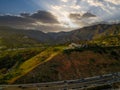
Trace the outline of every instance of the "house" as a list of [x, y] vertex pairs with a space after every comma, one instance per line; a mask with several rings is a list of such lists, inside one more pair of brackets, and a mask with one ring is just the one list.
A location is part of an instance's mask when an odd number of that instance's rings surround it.
[[69, 43], [68, 49], [72, 49], [79, 48], [85, 48], [89, 46], [86, 44], [81, 44], [71, 43], [70, 45]]

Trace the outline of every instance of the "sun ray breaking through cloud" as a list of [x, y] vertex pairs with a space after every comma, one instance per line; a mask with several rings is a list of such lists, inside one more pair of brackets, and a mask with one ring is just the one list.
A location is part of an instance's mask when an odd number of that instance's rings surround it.
[[[96, 15], [97, 15], [98, 19], [100, 19], [100, 22], [103, 18], [103, 22], [105, 20], [109, 20], [109, 18], [114, 17], [115, 14], [118, 14], [115, 9], [116, 9], [120, 10], [120, 2], [115, 0], [60, 0], [56, 1], [54, 0], [50, 0], [49, 4], [48, 2], [47, 4], [47, 0], [43, 0], [45, 1], [43, 2], [46, 9], [47, 10], [51, 12], [57, 17], [59, 22], [62, 24], [64, 25], [62, 26], [74, 28], [80, 27], [80, 23], [79, 26], [77, 23], [71, 22], [73, 21], [69, 18], [69, 14], [72, 13], [77, 13], [84, 14], [86, 12], [90, 12]], [[37, 2], [39, 2], [39, 0], [36, 2], [40, 7], [41, 5], [42, 4]], [[95, 19], [95, 20], [99, 21], [96, 19]], [[116, 3], [117, 2], [119, 3]], [[117, 5], [119, 6], [116, 6]]]
[[[58, 28], [57, 30], [59, 31], [66, 30], [72, 30], [77, 28], [81, 28], [85, 26], [92, 25], [97, 23], [108, 22], [106, 23], [115, 22], [120, 22], [120, 12], [119, 14], [120, 8], [120, 1], [118, 0], [30, 0], [29, 3], [30, 6], [35, 7], [37, 8], [31, 12], [24, 11], [22, 12], [26, 12], [25, 13], [18, 15], [22, 18], [15, 17], [15, 15], [14, 14], [12, 18], [16, 18], [19, 19], [19, 22], [17, 21], [17, 24], [22, 24], [21, 21], [21, 19], [27, 23], [24, 25], [23, 26], [29, 27], [28, 22], [29, 21], [30, 21], [29, 23], [33, 28], [37, 28], [37, 29], [42, 27], [43, 26], [49, 27], [50, 28], [50, 25], [53, 28], [49, 30], [54, 32], [53, 27]], [[14, 20], [11, 22], [15, 23], [16, 21], [14, 22], [13, 22]], [[37, 11], [40, 10], [40, 13]], [[46, 11], [47, 12], [42, 12], [42, 11]], [[4, 16], [7, 17], [8, 19], [8, 16]], [[9, 18], [11, 18], [10, 15]], [[1, 17], [3, 18], [2, 15]], [[35, 11], [36, 9], [36, 13]], [[20, 25], [16, 25], [18, 26]], [[45, 19], [42, 19], [43, 18]], [[24, 19], [26, 20], [23, 20]]]

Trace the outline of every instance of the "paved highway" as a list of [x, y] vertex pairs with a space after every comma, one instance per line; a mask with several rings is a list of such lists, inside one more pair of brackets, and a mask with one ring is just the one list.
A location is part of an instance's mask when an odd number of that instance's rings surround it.
[[24, 90], [22, 89], [27, 90], [82, 90], [84, 88], [95, 87], [105, 85], [112, 85], [114, 83], [120, 82], [120, 72], [116, 72], [118, 73], [114, 73], [103, 75], [91, 77], [80, 79], [72, 80], [60, 81], [54, 82], [40, 83], [28, 84], [24, 84], [8, 85], [0, 85], [1, 89], [0, 90]]

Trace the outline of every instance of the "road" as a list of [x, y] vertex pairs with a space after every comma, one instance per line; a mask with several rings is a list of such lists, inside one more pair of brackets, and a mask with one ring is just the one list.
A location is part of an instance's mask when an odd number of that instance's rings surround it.
[[80, 79], [72, 80], [60, 81], [54, 82], [40, 83], [28, 84], [24, 84], [8, 85], [0, 85], [0, 90], [81, 90], [85, 88], [95, 87], [99, 86], [108, 85], [112, 85], [114, 83], [120, 82], [120, 72], [116, 72], [118, 73], [114, 73], [103, 75], [91, 77]]

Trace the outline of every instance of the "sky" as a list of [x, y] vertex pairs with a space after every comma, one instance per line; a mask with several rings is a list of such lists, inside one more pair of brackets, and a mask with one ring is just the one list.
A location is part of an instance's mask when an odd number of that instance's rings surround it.
[[8, 26], [16, 28], [27, 29], [34, 29], [39, 30], [45, 32], [53, 32], [68, 31], [73, 30], [87, 26], [93, 25], [99, 23], [114, 23], [112, 22], [118, 23], [120, 20], [120, 0], [0, 0], [0, 25], [3, 26]]

